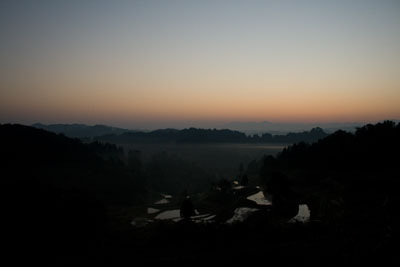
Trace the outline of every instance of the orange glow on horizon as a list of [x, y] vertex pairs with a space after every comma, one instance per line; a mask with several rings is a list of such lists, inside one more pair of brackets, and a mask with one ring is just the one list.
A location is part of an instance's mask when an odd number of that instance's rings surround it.
[[0, 44], [0, 122], [22, 121], [27, 123], [51, 121], [56, 122], [119, 122], [129, 125], [145, 121], [188, 122], [205, 121], [344, 122], [364, 122], [388, 119], [400, 120], [400, 16], [398, 3], [361, 5], [341, 2], [327, 3], [315, 1], [309, 4], [299, 3], [286, 4], [279, 1], [273, 4], [266, 1], [249, 4], [239, 1], [231, 4], [228, 13], [223, 3], [201, 3], [202, 8], [193, 3], [169, 3], [167, 7], [149, 2], [139, 4], [134, 1], [125, 6], [115, 3], [102, 2], [90, 7], [71, 3], [74, 8], [65, 10], [61, 16], [50, 13], [46, 3], [38, 3], [35, 11], [22, 4], [17, 4], [13, 14], [4, 14], [3, 40]]

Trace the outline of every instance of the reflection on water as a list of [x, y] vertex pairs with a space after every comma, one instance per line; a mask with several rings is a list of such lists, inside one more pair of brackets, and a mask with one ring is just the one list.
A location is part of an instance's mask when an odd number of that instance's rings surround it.
[[259, 191], [259, 192], [253, 195], [247, 197], [247, 199], [253, 201], [257, 203], [255, 204], [262, 205], [272, 205], [272, 203], [268, 200], [265, 197], [262, 191]]
[[155, 219], [164, 220], [169, 220], [176, 219], [180, 218], [180, 210], [178, 209], [174, 210], [169, 210], [159, 213], [155, 218]]
[[158, 205], [163, 204], [168, 204], [170, 201], [168, 199], [164, 198], [160, 200], [154, 203], [154, 204]]
[[289, 145], [283, 144], [264, 144], [266, 145], [260, 144], [231, 144], [230, 146], [244, 149], [248, 149], [265, 150], [265, 149], [272, 150], [276, 150], [280, 151], [287, 147]]
[[242, 222], [248, 218], [248, 216], [259, 209], [244, 207], [240, 207], [242, 208], [236, 208], [234, 212], [234, 216], [226, 222], [226, 223], [230, 224], [238, 222]]
[[172, 198], [172, 195], [162, 194], [160, 194], [162, 198], [162, 199], [154, 203], [154, 204], [158, 205], [163, 204], [168, 204]]
[[207, 214], [205, 215], [209, 215], [200, 219], [203, 221], [209, 221], [215, 218], [217, 216], [215, 215], [211, 215]]
[[204, 214], [200, 215], [193, 216], [191, 217], [194, 222], [199, 223], [204, 223], [213, 222], [212, 219], [213, 219], [217, 216], [216, 215]]
[[300, 204], [299, 207], [298, 213], [296, 216], [289, 220], [289, 223], [299, 222], [303, 222], [304, 223], [309, 221], [310, 217], [310, 211], [307, 205], [305, 204]]
[[245, 186], [240, 185], [232, 188], [235, 190], [239, 190], [245, 188]]
[[[177, 210], [169, 210], [159, 213], [155, 218], [155, 219], [160, 220], [173, 220], [175, 223], [183, 219], [180, 216], [180, 210], [176, 209]], [[197, 215], [191, 217], [192, 220], [197, 223], [211, 222], [213, 218], [217, 215], [205, 214], [199, 214], [196, 210], [196, 213]]]
[[150, 214], [158, 213], [160, 210], [158, 209], [151, 208], [147, 208], [147, 213]]

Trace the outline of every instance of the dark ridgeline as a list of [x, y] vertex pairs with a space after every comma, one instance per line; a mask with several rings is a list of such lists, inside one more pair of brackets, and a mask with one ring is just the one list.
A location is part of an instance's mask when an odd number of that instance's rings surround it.
[[343, 131], [339, 131], [313, 144], [299, 143], [286, 148], [276, 157], [264, 157], [260, 178], [264, 182], [269, 193], [276, 196], [276, 202], [273, 207], [278, 207], [280, 213], [288, 213], [300, 203], [306, 203], [311, 208], [311, 221], [318, 222], [331, 231], [335, 237], [332, 242], [338, 242], [342, 247], [337, 253], [343, 257], [338, 259], [349, 262], [386, 264], [396, 260], [396, 254], [400, 222], [400, 196], [399, 192], [400, 184], [400, 124], [388, 121], [374, 125], [369, 124], [360, 128], [353, 134]]
[[0, 136], [2, 151], [2, 160], [7, 176], [2, 179], [3, 184], [11, 187], [16, 186], [37, 186], [44, 190], [50, 188], [82, 190], [102, 200], [117, 204], [131, 204], [139, 201], [132, 192], [136, 192], [138, 184], [132, 173], [127, 173], [123, 167], [123, 150], [114, 145], [95, 142], [88, 144], [83, 144], [80, 140], [71, 138], [26, 126], [5, 124], [0, 126]]
[[314, 142], [329, 135], [320, 128], [315, 128], [310, 131], [308, 131], [297, 133], [289, 133], [285, 135], [272, 135], [268, 133], [265, 133], [260, 136], [256, 135], [248, 136], [244, 133], [226, 129], [219, 130], [215, 129], [204, 129], [190, 128], [181, 130], [171, 129], [157, 130], [150, 132], [126, 132], [118, 135], [113, 134], [95, 137], [95, 140], [114, 143], [161, 143], [165, 142], [184, 143], [293, 143], [302, 141], [305, 142]]
[[[3, 206], [4, 238], [8, 248], [16, 253], [15, 261], [26, 260], [31, 264], [38, 263], [45, 266], [123, 266], [144, 263], [188, 265], [209, 264], [251, 264], [257, 262], [299, 265], [336, 266], [348, 263], [387, 265], [397, 260], [399, 217], [399, 178], [400, 124], [385, 122], [359, 128], [354, 134], [338, 131], [314, 143], [300, 142], [285, 149], [276, 157], [264, 157], [261, 162], [253, 162], [246, 168], [240, 168], [241, 183], [246, 186], [254, 177], [247, 174], [260, 172], [258, 181], [273, 198], [273, 209], [260, 211], [243, 223], [232, 225], [216, 223], [206, 225], [188, 224], [174, 224], [161, 221], [142, 229], [133, 229], [126, 218], [115, 212], [115, 207], [141, 206], [150, 190], [164, 190], [168, 179], [184, 188], [192, 183], [191, 169], [187, 165], [164, 156], [146, 165], [140, 162], [140, 152], [130, 151], [127, 156], [117, 146], [97, 142], [89, 144], [42, 130], [20, 125], [0, 125], [1, 158], [2, 166], [1, 193]], [[230, 141], [248, 137], [238, 132], [210, 130], [187, 129], [182, 131], [166, 130], [151, 132], [149, 140], [172, 140], [184, 142], [204, 140], [223, 140], [223, 136], [230, 136]], [[246, 202], [243, 198], [234, 205], [230, 182], [220, 181], [218, 194], [210, 205], [237, 207]], [[311, 222], [307, 224], [287, 224], [287, 219], [297, 212], [297, 204], [308, 204], [311, 211]], [[135, 140], [145, 133], [130, 133], [117, 136]], [[313, 138], [322, 134], [320, 129], [315, 129]], [[215, 193], [203, 192], [200, 196], [204, 197]], [[201, 201], [196, 203], [196, 207], [206, 206]], [[162, 170], [173, 169], [168, 175]], [[184, 184], [186, 175], [190, 184]], [[177, 176], [182, 180], [173, 180]]]
[[30, 126], [59, 134], [62, 133], [69, 137], [78, 138], [88, 138], [105, 135], [114, 134], [121, 134], [127, 132], [135, 132], [131, 130], [103, 125], [98, 125], [90, 126], [83, 124], [55, 124], [45, 125], [40, 123], [36, 123]]
[[12, 259], [16, 267], [21, 265], [19, 261], [26, 261], [30, 264], [39, 264], [43, 266], [77, 266], [89, 264], [88, 254], [92, 255], [91, 260], [103, 262], [99, 251], [104, 241], [104, 234], [106, 230], [106, 205], [131, 205], [140, 202], [144, 192], [143, 186], [133, 172], [127, 172], [119, 158], [121, 151], [114, 145], [95, 143], [85, 146], [81, 141], [27, 126], [6, 124], [0, 126], [0, 139], [2, 171], [1, 180], [2, 215], [5, 233], [3, 237], [6, 247], [17, 254]]
[[182, 143], [284, 143], [307, 142], [314, 142], [329, 135], [320, 128], [317, 127], [307, 131], [277, 135], [266, 133], [259, 135], [247, 135], [244, 133], [227, 129], [204, 129], [192, 128], [180, 130], [174, 129], [163, 129], [147, 132], [130, 130], [101, 125], [90, 126], [79, 124], [59, 124], [45, 125], [37, 123], [32, 125], [33, 127], [47, 130], [58, 134], [62, 133], [69, 137], [78, 138], [87, 141], [97, 140], [102, 142], [119, 143], [163, 143], [167, 142]]

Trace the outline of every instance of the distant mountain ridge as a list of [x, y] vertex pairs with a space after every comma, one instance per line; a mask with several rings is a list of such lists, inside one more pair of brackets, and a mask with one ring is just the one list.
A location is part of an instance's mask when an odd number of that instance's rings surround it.
[[250, 134], [256, 134], [263, 133], [267, 132], [273, 134], [285, 134], [291, 132], [297, 132], [308, 131], [314, 128], [319, 127], [328, 133], [332, 133], [338, 130], [342, 130], [351, 132], [355, 131], [357, 127], [362, 127], [365, 123], [356, 122], [340, 123], [285, 123], [264, 121], [260, 122], [239, 122], [236, 121], [225, 124], [224, 127], [234, 130], [241, 131]]
[[92, 141], [106, 142], [119, 144], [124, 143], [164, 143], [168, 142], [181, 143], [283, 143], [306, 142], [315, 142], [329, 135], [321, 128], [317, 127], [307, 131], [275, 135], [268, 133], [249, 135], [239, 131], [227, 129], [211, 129], [189, 128], [180, 130], [171, 128], [155, 130], [148, 132], [131, 130], [102, 125], [98, 125], [90, 126], [82, 124], [57, 124], [47, 125], [36, 123], [31, 126], [71, 137], [84, 139], [88, 138]]
[[119, 135], [107, 135], [96, 137], [95, 140], [103, 142], [116, 143], [164, 143], [168, 142], [173, 143], [278, 143], [315, 142], [329, 135], [320, 128], [315, 128], [310, 131], [308, 131], [297, 133], [289, 133], [285, 135], [274, 135], [267, 133], [260, 135], [247, 135], [242, 132], [225, 129], [220, 130], [214, 129], [206, 129], [191, 128], [180, 130], [172, 129], [165, 129], [148, 132], [126, 132]]
[[36, 123], [30, 126], [59, 134], [63, 134], [69, 137], [80, 138], [91, 137], [95, 137], [105, 135], [114, 134], [118, 135], [127, 132], [134, 132], [134, 130], [120, 128], [104, 125], [97, 125], [91, 126], [83, 124], [53, 124], [47, 125], [39, 123]]

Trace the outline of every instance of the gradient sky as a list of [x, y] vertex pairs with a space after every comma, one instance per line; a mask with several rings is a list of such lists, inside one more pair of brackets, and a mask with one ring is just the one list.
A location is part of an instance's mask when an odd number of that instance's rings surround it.
[[0, 122], [35, 123], [99, 123], [134, 128], [155, 128], [161, 124], [174, 127], [236, 121], [315, 122], [339, 122], [360, 121], [365, 122], [400, 118], [400, 1], [322, 1], [150, 1], [21, 1], [3, 1], [0, 6]]

